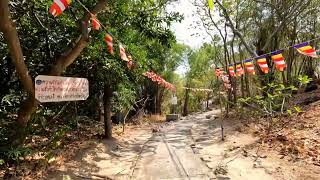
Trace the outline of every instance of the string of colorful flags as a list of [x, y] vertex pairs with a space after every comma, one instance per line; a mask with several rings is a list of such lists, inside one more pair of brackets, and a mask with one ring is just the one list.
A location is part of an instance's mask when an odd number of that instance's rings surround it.
[[[224, 71], [219, 68], [215, 68], [215, 74], [218, 79], [221, 79], [224, 85], [225, 90], [229, 90], [231, 89], [232, 91], [232, 87], [229, 79], [229, 75]], [[212, 67], [214, 67], [213, 65]]]
[[149, 71], [143, 74], [143, 75], [147, 77], [153, 81], [153, 82], [157, 82], [160, 85], [174, 92], [176, 91], [176, 90], [175, 86], [170, 83], [169, 83], [162, 78], [158, 75], [151, 71]]
[[[315, 40], [320, 39], [320, 37], [302, 43], [279, 50], [265, 54], [249, 59], [247, 59], [243, 61], [237, 62], [233, 64], [229, 64], [227, 69], [228, 73], [231, 77], [241, 76], [245, 74], [245, 72], [250, 75], [255, 75], [256, 73], [254, 63], [255, 59], [258, 66], [264, 74], [268, 74], [270, 71], [270, 67], [268, 66], [267, 59], [270, 56], [272, 60], [275, 65], [276, 70], [280, 71], [281, 72], [285, 71], [287, 66], [283, 54], [284, 50], [287, 49], [293, 48], [297, 50], [300, 54], [313, 58], [319, 58], [318, 51], [313, 48], [310, 44], [310, 42]], [[215, 67], [216, 70], [221, 71], [221, 68], [217, 67]]]
[[[72, 2], [72, 0], [54, 0], [50, 8], [49, 12], [55, 17], [56, 17], [62, 14], [64, 10], [66, 10], [68, 7]], [[158, 75], [151, 71], [142, 74], [152, 80], [154, 82], [156, 82], [166, 88], [174, 92], [176, 91], [176, 90], [175, 86], [167, 82]], [[98, 19], [95, 14], [91, 13], [88, 8], [84, 5], [78, 0], [77, 1], [91, 16], [91, 21], [93, 30], [99, 30], [102, 28], [106, 30], [108, 29], [98, 20]], [[134, 67], [134, 63], [131, 55], [127, 55], [126, 51], [121, 42], [119, 40], [119, 51], [120, 57], [122, 60], [127, 62], [127, 66], [130, 70]], [[115, 40], [111, 33], [107, 32], [104, 38], [108, 50], [111, 55], [114, 55], [114, 49], [113, 45]]]

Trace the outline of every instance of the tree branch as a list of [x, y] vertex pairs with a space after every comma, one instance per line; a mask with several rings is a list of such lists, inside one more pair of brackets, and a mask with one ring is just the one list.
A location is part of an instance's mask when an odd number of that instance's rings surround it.
[[298, 2], [300, 3], [294, 3], [297, 4], [294, 8], [292, 8], [291, 12], [289, 12], [283, 17], [281, 22], [279, 26], [269, 35], [265, 44], [262, 49], [262, 51], [265, 51], [269, 46], [272, 41], [272, 39], [279, 31], [283, 29], [284, 25], [288, 22], [290, 22], [290, 19], [294, 13], [296, 13], [299, 8], [300, 8], [302, 4], [305, 0], [301, 0], [301, 1]]
[[224, 16], [229, 23], [228, 25], [236, 36], [238, 36], [241, 41], [246, 48], [252, 56], [257, 56], [257, 54], [250, 46], [246, 41], [241, 33], [235, 28], [234, 24], [231, 19], [226, 9], [219, 0], [216, 0], [216, 2], [222, 10], [224, 15]]
[[0, 3], [0, 31], [4, 33], [4, 38], [8, 45], [12, 61], [16, 69], [19, 78], [24, 88], [29, 94], [34, 95], [34, 91], [33, 82], [28, 70], [28, 69], [24, 61], [24, 58], [17, 31], [15, 25], [11, 19], [10, 17], [9, 2], [8, 0], [1, 0]]
[[[89, 35], [88, 26], [91, 15], [90, 13], [86, 13], [82, 19], [80, 24], [81, 28], [81, 35], [74, 41], [76, 42], [72, 42], [70, 47], [57, 59], [55, 64], [51, 69], [49, 75], [52, 75], [57, 76], [61, 75], [66, 68], [75, 61], [75, 59], [79, 56], [82, 51], [87, 45], [89, 41]], [[40, 103], [40, 102], [35, 99], [34, 95], [31, 95], [23, 104], [18, 113], [18, 119], [17, 121], [20, 126], [25, 127], [28, 122], [29, 121], [32, 114], [36, 111], [37, 107]], [[92, 14], [97, 14], [104, 9], [107, 5], [107, 0], [99, 0], [99, 1], [91, 11]], [[31, 82], [32, 91], [34, 91], [34, 89], [32, 81]], [[1, 3], [3, 2], [2, 0]]]
[[[50, 75], [59, 76], [69, 65], [73, 63], [75, 59], [79, 56], [82, 51], [87, 45], [89, 41], [89, 35], [88, 26], [91, 15], [90, 13], [86, 13], [82, 19], [81, 22], [81, 33], [82, 33], [75, 42], [72, 42], [70, 48], [56, 60], [56, 64], [51, 68]], [[100, 0], [96, 5], [91, 11], [92, 14], [97, 14], [105, 8], [107, 4], [107, 0]]]

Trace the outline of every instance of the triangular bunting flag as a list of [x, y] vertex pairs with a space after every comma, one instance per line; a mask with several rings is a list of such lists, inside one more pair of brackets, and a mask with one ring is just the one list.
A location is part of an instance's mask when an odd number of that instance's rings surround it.
[[242, 67], [241, 63], [236, 63], [236, 71], [238, 76], [242, 76], [244, 73], [244, 71]]
[[96, 17], [95, 15], [92, 15], [91, 19], [92, 21], [92, 25], [94, 30], [99, 30], [101, 28], [101, 24], [100, 23]]
[[125, 61], [129, 61], [126, 54], [124, 47], [120, 44], [119, 46], [120, 54], [120, 58]]
[[113, 47], [113, 39], [111, 35], [107, 33], [105, 37], [105, 41], [106, 43], [110, 54], [113, 55], [114, 54]]
[[245, 60], [244, 63], [245, 68], [247, 73], [254, 75], [255, 75], [255, 70], [254, 66], [253, 61], [252, 59], [247, 59], [249, 60]]
[[304, 55], [315, 58], [316, 58], [320, 57], [318, 56], [316, 51], [313, 47], [309, 45], [309, 42], [305, 42], [294, 46], [293, 47], [297, 49], [298, 52]]
[[54, 0], [54, 1], [50, 8], [49, 12], [55, 17], [60, 16], [58, 15], [62, 14], [63, 11], [71, 4], [72, 0]]
[[230, 76], [235, 77], [236, 75], [234, 69], [234, 65], [233, 64], [229, 64], [229, 65], [228, 69]]
[[286, 69], [286, 64], [284, 60], [284, 58], [282, 54], [283, 51], [281, 50], [279, 50], [271, 53], [271, 57], [275, 65], [277, 70], [280, 71], [284, 71], [285, 67]]
[[265, 74], [269, 72], [269, 69], [266, 58], [268, 56], [266, 55], [262, 55], [257, 57], [256, 57], [258, 65], [259, 65], [261, 69]]

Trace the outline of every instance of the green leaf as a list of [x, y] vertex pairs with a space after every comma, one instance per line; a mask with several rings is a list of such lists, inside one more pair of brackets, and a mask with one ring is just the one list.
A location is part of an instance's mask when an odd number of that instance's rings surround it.
[[0, 165], [3, 165], [5, 162], [3, 159], [0, 159]]
[[210, 10], [213, 10], [214, 6], [213, 0], [208, 0], [208, 5]]
[[275, 96], [269, 93], [267, 93], [269, 99], [270, 97], [271, 99], [275, 97]]
[[301, 107], [296, 106], [294, 108], [297, 113], [300, 113], [304, 111], [300, 108]]
[[258, 100], [264, 99], [263, 98], [263, 97], [258, 95], [257, 95], [254, 97]]
[[288, 109], [287, 112], [291, 117], [293, 115], [292, 110]]

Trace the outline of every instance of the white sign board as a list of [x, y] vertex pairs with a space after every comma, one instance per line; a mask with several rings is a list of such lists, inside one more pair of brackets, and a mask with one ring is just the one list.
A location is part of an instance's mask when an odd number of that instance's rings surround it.
[[177, 97], [175, 95], [173, 98], [172, 96], [171, 104], [173, 105], [177, 105]]
[[48, 76], [40, 75], [35, 78], [35, 97], [38, 101], [43, 102], [50, 102], [71, 101], [86, 100], [89, 96], [89, 83], [87, 79], [85, 78], [59, 77], [61, 76]]

